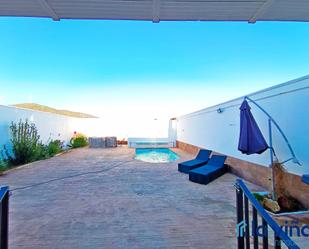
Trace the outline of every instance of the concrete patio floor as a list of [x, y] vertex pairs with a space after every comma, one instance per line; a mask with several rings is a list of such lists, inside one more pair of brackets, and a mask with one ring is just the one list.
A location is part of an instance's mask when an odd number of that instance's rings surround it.
[[[134, 160], [134, 150], [126, 147], [119, 147], [112, 149], [78, 149], [47, 160], [33, 163], [25, 167], [14, 170], [0, 177], [1, 185], [9, 185], [13, 191], [10, 201], [10, 249], [38, 248], [42, 249], [81, 248], [93, 249], [98, 248], [118, 249], [133, 248], [194, 248], [225, 249], [236, 248], [235, 231], [235, 191], [233, 187], [236, 177], [232, 174], [227, 174], [206, 186], [193, 183], [188, 180], [188, 175], [177, 172], [177, 162], [162, 164], [152, 164]], [[182, 161], [192, 156], [178, 150]]]

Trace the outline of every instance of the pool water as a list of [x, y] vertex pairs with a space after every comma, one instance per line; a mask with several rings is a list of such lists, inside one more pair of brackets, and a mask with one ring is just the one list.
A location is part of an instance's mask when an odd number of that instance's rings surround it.
[[167, 148], [137, 148], [136, 150], [136, 154], [134, 158], [134, 159], [146, 162], [153, 163], [165, 163], [174, 161], [179, 159], [179, 156], [174, 152]]

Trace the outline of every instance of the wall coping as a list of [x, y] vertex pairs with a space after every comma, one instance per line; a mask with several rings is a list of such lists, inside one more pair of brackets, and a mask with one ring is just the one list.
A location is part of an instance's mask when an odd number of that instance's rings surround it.
[[37, 113], [43, 113], [48, 115], [52, 115], [53, 117], [53, 115], [67, 118], [78, 119], [82, 119], [84, 118], [73, 117], [65, 115], [55, 113], [47, 112], [39, 110], [35, 110], [21, 107], [12, 106], [0, 104], [0, 107], [20, 110], [25, 111], [29, 111]]
[[[242, 101], [246, 95], [247, 96], [251, 97], [253, 96], [264, 93], [287, 86], [295, 84], [304, 80], [305, 80], [309, 79], [309, 75], [305, 75], [305, 76], [300, 77], [286, 82], [269, 87], [252, 93], [236, 98], [230, 100], [214, 105], [204, 108], [200, 110], [179, 116], [177, 119], [180, 119], [188, 117], [195, 115], [198, 115], [203, 113], [217, 110], [218, 108], [236, 101]], [[263, 97], [263, 99], [266, 98], [268, 97]], [[290, 92], [288, 91], [289, 92], [284, 92], [286, 93]], [[272, 96], [267, 96], [270, 97]]]

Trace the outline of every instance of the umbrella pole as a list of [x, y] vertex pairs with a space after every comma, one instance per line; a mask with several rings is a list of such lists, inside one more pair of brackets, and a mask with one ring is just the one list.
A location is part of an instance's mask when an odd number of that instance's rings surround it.
[[275, 200], [276, 200], [275, 187], [275, 182], [274, 165], [274, 157], [272, 139], [272, 121], [269, 117], [268, 121], [269, 135], [269, 146], [270, 152], [271, 174], [271, 189], [272, 199]]

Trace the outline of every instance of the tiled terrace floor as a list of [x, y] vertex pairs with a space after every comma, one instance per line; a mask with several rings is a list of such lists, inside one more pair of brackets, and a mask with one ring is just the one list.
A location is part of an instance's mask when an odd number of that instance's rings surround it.
[[[236, 177], [232, 174], [227, 174], [206, 186], [193, 183], [188, 180], [188, 176], [177, 172], [177, 162], [165, 164], [151, 164], [133, 160], [134, 150], [123, 147], [113, 149], [78, 149], [51, 159], [34, 163], [28, 166], [10, 172], [4, 176], [0, 177], [1, 185], [8, 184], [13, 191], [10, 204], [10, 249], [40, 248], [57, 249], [63, 248], [76, 249], [82, 248], [93, 249], [97, 248], [120, 249], [139, 248], [143, 249], [154, 248], [188, 248], [225, 249], [236, 248], [235, 235], [235, 191], [233, 187]], [[182, 161], [190, 156], [178, 150]]]

